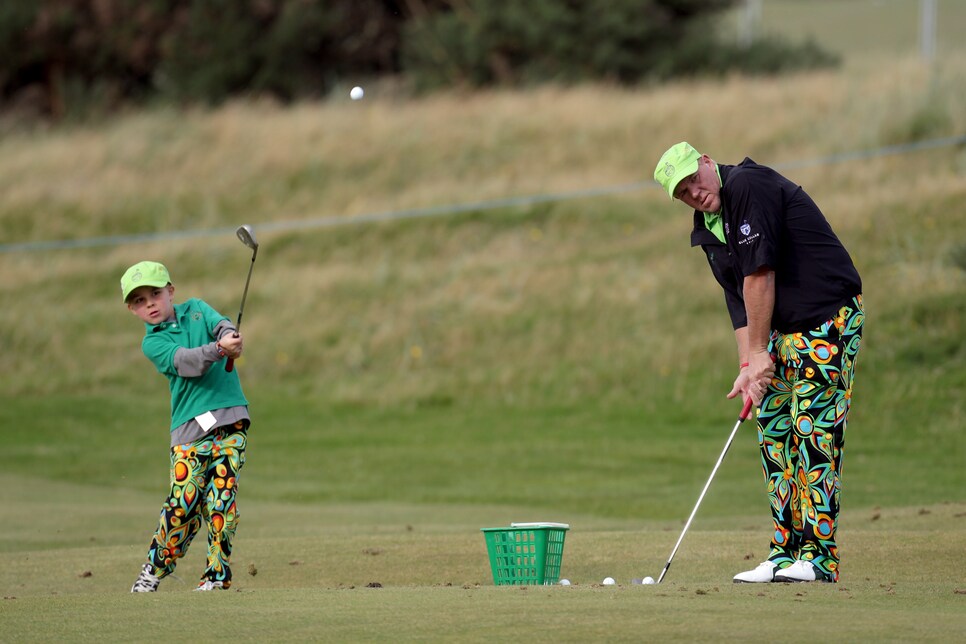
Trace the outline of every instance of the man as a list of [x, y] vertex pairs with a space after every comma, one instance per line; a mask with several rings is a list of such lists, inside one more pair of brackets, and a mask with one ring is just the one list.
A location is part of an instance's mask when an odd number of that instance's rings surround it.
[[739, 372], [727, 397], [751, 398], [759, 409], [757, 419], [762, 462], [774, 523], [769, 556], [756, 568], [734, 576], [735, 583], [838, 581], [839, 557], [835, 539], [846, 420], [851, 401], [853, 374], [864, 319], [860, 277], [849, 255], [814, 202], [803, 189], [775, 171], [746, 158], [738, 165], [721, 165], [683, 141], [666, 150], [653, 174], [672, 199], [678, 199], [695, 210], [691, 244], [703, 248], [715, 278], [722, 287], [737, 341]]

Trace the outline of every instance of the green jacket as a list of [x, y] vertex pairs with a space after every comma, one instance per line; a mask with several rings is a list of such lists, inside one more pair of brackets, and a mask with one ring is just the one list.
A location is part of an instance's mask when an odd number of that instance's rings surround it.
[[193, 298], [175, 306], [175, 319], [158, 325], [146, 324], [146, 334], [142, 342], [142, 350], [145, 355], [168, 380], [171, 396], [171, 432], [193, 418], [208, 411], [236, 406], [247, 406], [248, 402], [243, 394], [237, 370], [226, 372], [222, 361], [214, 363], [197, 377], [186, 377], [179, 374], [175, 362], [175, 354], [181, 348], [192, 349], [216, 342], [215, 330], [218, 325], [228, 319], [202, 300]]

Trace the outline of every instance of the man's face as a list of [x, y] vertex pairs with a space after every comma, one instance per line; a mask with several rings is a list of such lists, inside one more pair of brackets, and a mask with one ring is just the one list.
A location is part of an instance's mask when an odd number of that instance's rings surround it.
[[680, 181], [674, 190], [674, 197], [696, 210], [703, 212], [716, 213], [721, 209], [720, 184], [713, 162], [706, 154], [699, 159], [697, 171]]

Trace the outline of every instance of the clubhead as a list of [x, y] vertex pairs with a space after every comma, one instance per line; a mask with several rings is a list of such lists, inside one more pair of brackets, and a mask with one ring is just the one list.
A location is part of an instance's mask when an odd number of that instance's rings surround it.
[[245, 245], [253, 250], [258, 250], [258, 243], [256, 239], [254, 231], [250, 225], [241, 225], [236, 231], [236, 235]]

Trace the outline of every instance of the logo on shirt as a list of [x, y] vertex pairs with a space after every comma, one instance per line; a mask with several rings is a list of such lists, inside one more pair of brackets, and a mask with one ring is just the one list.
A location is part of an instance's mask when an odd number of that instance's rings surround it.
[[728, 222], [725, 222], [724, 225], [725, 234], [728, 235], [730, 234], [730, 226]]
[[751, 243], [761, 235], [756, 232], [752, 235], [752, 229], [749, 223], [746, 221], [740, 225], [739, 230], [744, 237], [737, 243], [740, 245], [746, 245]]
[[197, 321], [198, 321], [202, 319], [202, 314], [200, 311], [196, 311], [192, 313], [192, 320]]

